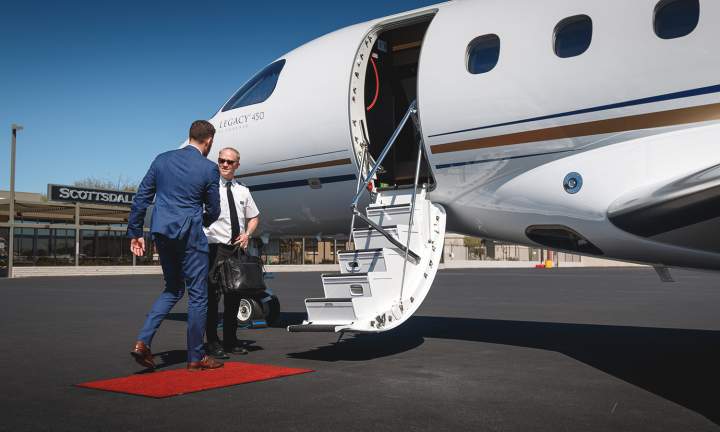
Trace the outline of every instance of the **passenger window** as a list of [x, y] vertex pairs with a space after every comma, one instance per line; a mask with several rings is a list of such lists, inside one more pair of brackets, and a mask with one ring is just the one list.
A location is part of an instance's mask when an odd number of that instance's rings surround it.
[[697, 26], [699, 19], [699, 0], [662, 0], [655, 6], [654, 21], [654, 30], [657, 36], [663, 39], [670, 39], [682, 37], [691, 33]]
[[473, 74], [480, 74], [488, 72], [494, 68], [498, 62], [500, 49], [500, 38], [495, 34], [487, 34], [473, 39], [468, 46], [467, 63], [467, 70]]
[[269, 65], [255, 76], [238, 90], [222, 109], [223, 112], [234, 109], [263, 102], [269, 98], [275, 89], [279, 76], [285, 64], [285, 60], [283, 59]]
[[586, 15], [577, 15], [571, 17], [565, 18], [556, 25], [553, 38], [554, 42], [554, 52], [558, 57], [565, 58], [577, 56], [583, 53], [589, 48], [592, 38], [593, 27], [591, 18]]

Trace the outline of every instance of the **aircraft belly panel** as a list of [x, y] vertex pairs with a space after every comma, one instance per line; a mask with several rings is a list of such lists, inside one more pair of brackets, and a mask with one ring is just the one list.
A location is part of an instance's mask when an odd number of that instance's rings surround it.
[[[437, 170], [438, 188], [429, 196], [448, 210], [447, 230], [532, 245], [525, 233], [527, 228], [534, 225], [564, 226], [584, 236], [601, 250], [605, 257], [701, 268], [720, 268], [720, 256], [710, 251], [693, 248], [691, 242], [680, 243], [663, 241], [660, 237], [643, 238], [619, 229], [608, 220], [608, 210], [619, 197], [634, 196], [635, 191], [655, 190], [675, 180], [696, 173], [720, 163], [720, 154], [714, 150], [716, 138], [720, 133], [720, 123], [657, 134], [566, 154], [545, 155]], [[578, 173], [582, 179], [582, 187], [574, 193], [568, 193], [563, 182], [570, 173]]]

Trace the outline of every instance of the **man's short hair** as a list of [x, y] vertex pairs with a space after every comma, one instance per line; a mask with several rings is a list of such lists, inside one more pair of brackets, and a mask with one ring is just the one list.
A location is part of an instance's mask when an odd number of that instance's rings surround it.
[[224, 147], [226, 148], [222, 148], [218, 154], [220, 154], [225, 151], [230, 151], [234, 152], [236, 156], [236, 160], [239, 161], [240, 157], [240, 155], [239, 151], [232, 147]]
[[190, 140], [198, 142], [202, 142], [209, 138], [214, 137], [216, 131], [214, 126], [210, 122], [203, 120], [198, 120], [193, 122], [190, 128], [189, 135]]

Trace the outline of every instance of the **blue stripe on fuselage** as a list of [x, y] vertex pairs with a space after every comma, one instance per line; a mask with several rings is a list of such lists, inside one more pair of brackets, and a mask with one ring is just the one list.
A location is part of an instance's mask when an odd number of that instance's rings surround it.
[[720, 92], [720, 85], [714, 85], [695, 89], [661, 95], [600, 106], [572, 111], [513, 121], [448, 132], [431, 135], [429, 137], [436, 137], [459, 133], [524, 123], [555, 118], [619, 108], [638, 105], [703, 95]]
[[[308, 179], [298, 180], [281, 182], [264, 184], [254, 185], [248, 187], [251, 192], [279, 189], [296, 187], [309, 186]], [[324, 177], [319, 178], [321, 184], [325, 184], [348, 181], [356, 180], [357, 177], [353, 174], [347, 174], [349, 175], [344, 175]]]

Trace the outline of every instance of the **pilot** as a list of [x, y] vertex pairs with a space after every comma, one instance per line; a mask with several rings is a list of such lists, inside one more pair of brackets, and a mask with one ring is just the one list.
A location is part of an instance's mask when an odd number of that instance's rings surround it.
[[[244, 249], [248, 248], [249, 241], [259, 222], [259, 211], [248, 189], [235, 180], [235, 173], [239, 166], [240, 153], [232, 147], [226, 147], [219, 152], [218, 161], [220, 176], [220, 217], [205, 230], [209, 245], [209, 264], [212, 269], [217, 259], [229, 256], [237, 245]], [[224, 294], [223, 343], [219, 340], [217, 332], [219, 299], [221, 295], [220, 287], [208, 281], [208, 305], [206, 335], [208, 343], [208, 354], [216, 358], [223, 359], [230, 358], [226, 353], [239, 354], [247, 354], [247, 350], [237, 341], [237, 317], [241, 297], [237, 294]]]

